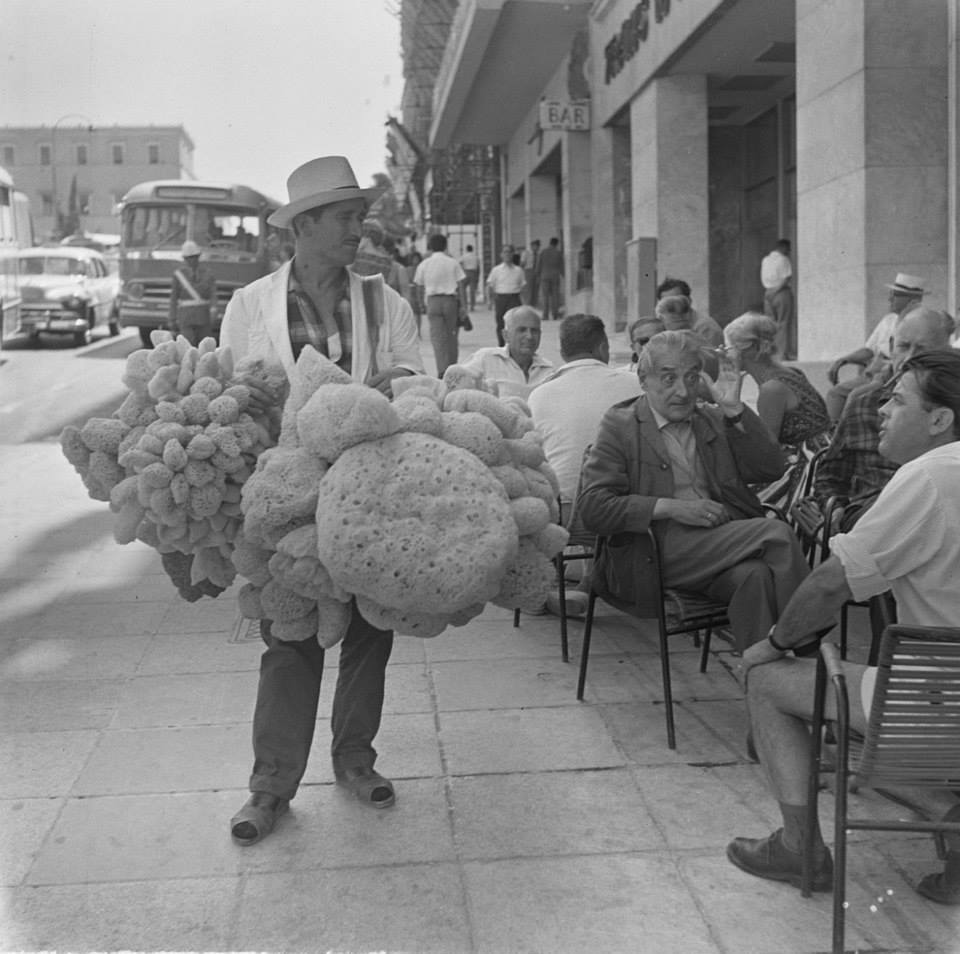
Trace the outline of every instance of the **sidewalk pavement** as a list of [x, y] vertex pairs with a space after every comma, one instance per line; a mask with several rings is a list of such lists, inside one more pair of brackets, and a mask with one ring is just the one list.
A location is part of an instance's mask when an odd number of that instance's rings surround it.
[[[509, 611], [491, 607], [470, 624], [429, 640], [398, 636], [391, 660], [378, 768], [397, 782], [397, 805], [377, 813], [333, 785], [327, 725], [337, 654], [331, 651], [314, 751], [301, 792], [268, 840], [245, 849], [231, 843], [227, 821], [244, 801], [251, 762], [250, 733], [260, 647], [251, 625], [238, 619], [233, 591], [190, 605], [177, 598], [152, 550], [113, 543], [106, 505], [90, 501], [53, 441], [0, 448], [0, 535], [9, 542], [0, 563], [0, 757], [8, 767], [0, 782], [0, 950], [386, 951], [495, 954], [583, 952], [777, 954], [826, 951], [830, 941], [830, 895], [803, 900], [797, 890], [749, 877], [726, 862], [724, 846], [735, 835], [764, 836], [779, 823], [776, 806], [743, 749], [747, 721], [728, 646], [720, 641], [705, 675], [697, 672], [697, 653], [685, 637], [675, 637], [673, 659], [678, 748], [667, 750], [654, 631], [606, 608], [597, 619], [585, 702], [574, 699], [581, 624], [571, 623], [571, 664], [560, 661], [558, 619], [524, 615], [516, 629]], [[859, 951], [960, 952], [960, 917], [917, 896], [910, 885], [937, 865], [930, 837], [859, 833], [850, 840], [848, 943]], [[905, 809], [873, 794], [853, 795], [856, 810], [884, 817], [901, 816]], [[492, 344], [492, 313], [479, 311], [467, 344]], [[854, 610], [857, 652], [863, 648], [865, 614]], [[832, 799], [822, 799], [825, 830], [832, 824]], [[555, 324], [545, 325], [545, 352], [555, 345]]]

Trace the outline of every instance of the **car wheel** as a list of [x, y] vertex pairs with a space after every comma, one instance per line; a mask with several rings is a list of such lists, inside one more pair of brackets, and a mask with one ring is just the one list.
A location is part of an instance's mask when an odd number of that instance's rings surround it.
[[152, 348], [153, 346], [150, 336], [152, 329], [148, 327], [141, 326], [139, 329], [139, 333], [141, 342], [145, 348]]
[[76, 346], [81, 347], [91, 343], [91, 330], [89, 326], [86, 329], [74, 332], [74, 342]]
[[119, 323], [115, 317], [111, 317], [108, 324], [108, 329], [110, 337], [115, 337], [119, 335], [120, 331]]

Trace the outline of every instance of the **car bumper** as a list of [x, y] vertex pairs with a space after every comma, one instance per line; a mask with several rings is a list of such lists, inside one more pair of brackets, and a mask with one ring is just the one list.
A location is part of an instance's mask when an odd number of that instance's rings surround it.
[[85, 330], [88, 326], [86, 320], [75, 312], [56, 308], [29, 308], [25, 306], [21, 310], [20, 328], [22, 332], [27, 333], [45, 332], [58, 333], [73, 333]]

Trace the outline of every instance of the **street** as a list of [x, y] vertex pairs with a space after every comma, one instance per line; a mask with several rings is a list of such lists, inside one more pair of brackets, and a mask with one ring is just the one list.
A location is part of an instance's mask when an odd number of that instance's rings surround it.
[[118, 338], [109, 338], [105, 329], [98, 329], [92, 344], [78, 349], [69, 336], [43, 335], [37, 344], [20, 337], [6, 342], [0, 355], [0, 444], [19, 444], [56, 438], [65, 425], [72, 422], [82, 422], [93, 416], [109, 416], [127, 393], [121, 381], [126, 356], [141, 346], [136, 329], [124, 329]]

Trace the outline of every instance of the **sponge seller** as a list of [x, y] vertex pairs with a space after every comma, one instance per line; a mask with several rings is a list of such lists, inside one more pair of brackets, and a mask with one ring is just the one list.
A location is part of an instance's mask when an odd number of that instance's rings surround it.
[[[291, 379], [300, 350], [308, 343], [360, 381], [390, 396], [396, 377], [423, 372], [415, 320], [408, 302], [384, 283], [381, 274], [362, 278], [350, 270], [358, 249], [368, 204], [381, 190], [360, 188], [348, 160], [341, 156], [325, 156], [308, 161], [293, 171], [288, 180], [289, 202], [270, 215], [269, 224], [294, 230], [294, 258], [269, 275], [237, 291], [226, 310], [221, 335], [222, 344], [230, 347], [236, 360], [250, 356], [280, 363]], [[306, 767], [314, 731], [325, 652], [316, 639], [286, 643], [271, 636], [269, 621], [261, 621], [261, 635], [267, 647], [263, 654], [253, 726], [254, 763], [249, 785], [251, 796], [229, 823], [235, 843], [248, 847], [268, 835], [295, 795]], [[386, 668], [394, 634], [366, 623], [351, 603], [351, 621], [340, 650], [339, 675], [332, 708], [332, 759], [336, 781], [370, 807], [387, 808], [395, 803], [394, 785], [373, 769], [377, 755], [373, 743], [381, 722]], [[267, 402], [267, 396], [257, 392], [254, 400]]]

